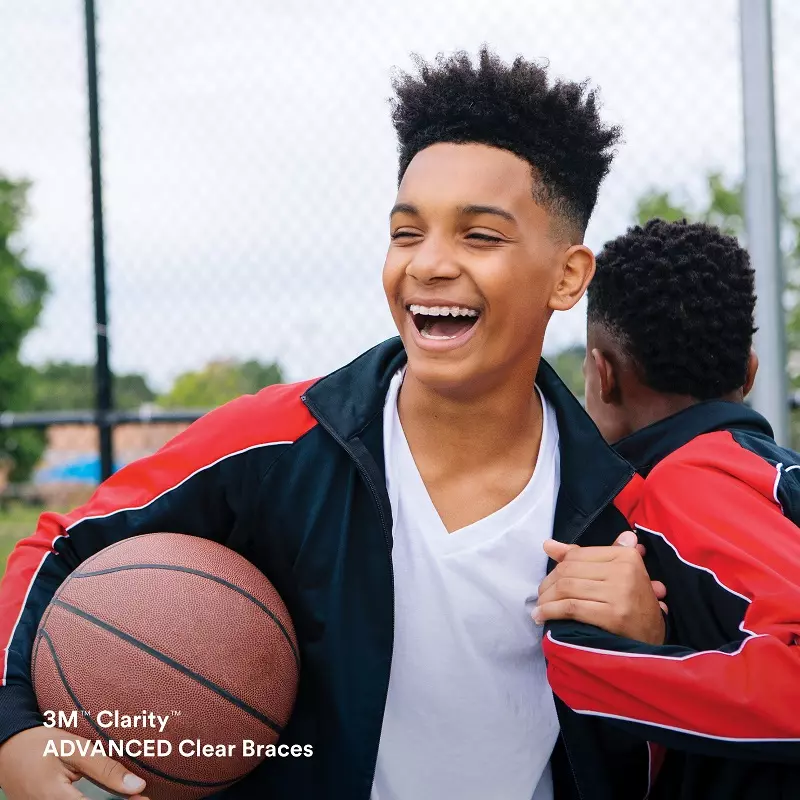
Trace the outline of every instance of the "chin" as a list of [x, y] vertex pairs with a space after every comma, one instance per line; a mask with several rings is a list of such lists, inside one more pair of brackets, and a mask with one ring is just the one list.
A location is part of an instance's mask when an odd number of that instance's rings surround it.
[[473, 393], [479, 384], [478, 372], [462, 359], [455, 360], [451, 357], [439, 357], [427, 353], [411, 352], [407, 351], [409, 356], [408, 363], [408, 368], [418, 382], [430, 390], [440, 394], [453, 395], [463, 395]]

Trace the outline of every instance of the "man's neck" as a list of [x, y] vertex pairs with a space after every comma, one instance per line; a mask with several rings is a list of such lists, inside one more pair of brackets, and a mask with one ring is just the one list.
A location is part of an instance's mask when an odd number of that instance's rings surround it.
[[[632, 418], [632, 428], [631, 432], [635, 432], [672, 416], [700, 402], [697, 398], [687, 395], [679, 395], [665, 394], [648, 390], [645, 397], [638, 397], [634, 406], [636, 411]], [[732, 402], [743, 402], [743, 395], [741, 390], [736, 390], [717, 399]]]
[[398, 401], [398, 411], [403, 429], [415, 458], [419, 455], [429, 464], [433, 459], [444, 469], [456, 474], [504, 461], [531, 458], [534, 463], [541, 439], [543, 412], [538, 394], [534, 389], [535, 370], [516, 375], [513, 380], [479, 395], [460, 397], [437, 392], [418, 381], [409, 368], [406, 373]]
[[635, 412], [632, 416], [631, 423], [631, 432], [635, 432], [676, 414], [697, 403], [696, 399], [689, 396], [677, 395], [665, 395], [655, 392], [649, 392], [646, 402], [638, 400], [635, 406]]

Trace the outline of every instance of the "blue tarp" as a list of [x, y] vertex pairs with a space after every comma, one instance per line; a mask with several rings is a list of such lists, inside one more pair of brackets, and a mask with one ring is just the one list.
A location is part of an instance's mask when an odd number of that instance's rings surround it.
[[[35, 475], [34, 480], [36, 484], [61, 482], [95, 484], [100, 482], [100, 463], [99, 456], [89, 455], [90, 456], [77, 457], [65, 463], [51, 466], [38, 470]], [[115, 465], [114, 470], [118, 469], [120, 465]]]

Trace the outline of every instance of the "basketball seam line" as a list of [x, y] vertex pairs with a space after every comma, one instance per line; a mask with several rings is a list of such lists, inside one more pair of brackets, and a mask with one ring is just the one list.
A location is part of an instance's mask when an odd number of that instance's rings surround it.
[[[75, 705], [99, 736], [109, 742], [111, 738], [94, 720], [89, 712], [85, 709], [66, 678], [57, 655], [54, 644], [46, 631], [41, 631], [40, 636], [47, 644], [53, 658], [54, 664], [64, 687]], [[168, 774], [148, 765], [136, 757], [125, 755], [131, 762], [153, 774], [166, 780], [188, 786], [197, 787], [219, 788], [227, 786], [240, 779], [236, 778], [221, 782], [209, 782], [193, 781]]]
[[[56, 590], [50, 603], [45, 610], [42, 616], [38, 627], [38, 631], [34, 641], [31, 664], [31, 673], [35, 672], [35, 666], [36, 656], [38, 652], [38, 641], [41, 635], [45, 632], [47, 619], [48, 619], [54, 607], [52, 600], [58, 599], [69, 583], [69, 579], [67, 579]], [[88, 560], [91, 560], [97, 556], [93, 556]]]
[[[87, 567], [99, 557], [121, 545], [128, 543], [132, 537], [127, 537], [116, 541], [108, 545], [91, 555], [86, 559], [80, 562], [75, 568], [76, 570], [80, 568]], [[71, 537], [67, 537], [63, 537], [66, 541]], [[56, 551], [57, 555], [61, 555], [61, 552]], [[150, 534], [141, 534], [145, 536]]]
[[279, 735], [284, 728], [269, 717], [255, 709], [223, 688], [186, 667], [170, 657], [110, 624], [79, 608], [60, 600], [53, 600], [55, 604], [76, 615], [81, 617], [127, 642], [196, 681], [202, 685], [230, 702], [248, 714], [269, 727]]
[[69, 578], [82, 578], [115, 573], [113, 572], [141, 569], [159, 569], [184, 572], [206, 578], [232, 589], [253, 602], [272, 619], [279, 628], [291, 650], [299, 674], [300, 666], [300, 658], [294, 644], [285, 627], [272, 611], [255, 597], [245, 590], [225, 579], [203, 571], [184, 566], [152, 563], [138, 563], [88, 572], [74, 573]]

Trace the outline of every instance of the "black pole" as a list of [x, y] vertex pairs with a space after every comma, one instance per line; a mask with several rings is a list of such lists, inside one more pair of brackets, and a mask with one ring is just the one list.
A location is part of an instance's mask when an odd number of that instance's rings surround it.
[[93, 237], [96, 322], [96, 405], [99, 439], [101, 480], [107, 479], [113, 472], [112, 428], [109, 415], [113, 408], [112, 389], [112, 378], [109, 367], [108, 331], [104, 241], [98, 89], [97, 53], [94, 0], [85, 0], [85, 15], [90, 146], [92, 193]]

